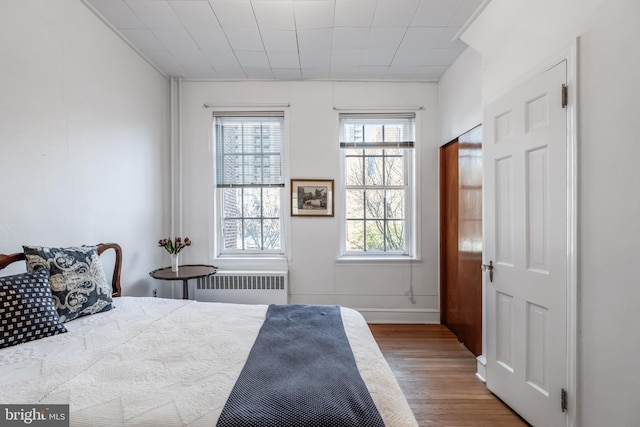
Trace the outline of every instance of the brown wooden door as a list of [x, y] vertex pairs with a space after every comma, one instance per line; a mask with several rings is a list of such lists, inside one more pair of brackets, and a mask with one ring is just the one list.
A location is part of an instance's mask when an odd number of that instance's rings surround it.
[[441, 148], [440, 165], [441, 253], [440, 257], [441, 281], [441, 323], [447, 326], [470, 351], [477, 355], [482, 354], [482, 277], [481, 273], [482, 253], [482, 159], [481, 128], [477, 127]]

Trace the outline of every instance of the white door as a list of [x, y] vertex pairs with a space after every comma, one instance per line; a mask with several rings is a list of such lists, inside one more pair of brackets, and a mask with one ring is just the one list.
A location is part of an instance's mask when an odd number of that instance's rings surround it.
[[489, 272], [485, 273], [487, 318], [487, 387], [530, 423], [540, 427], [564, 426], [568, 420], [561, 407], [562, 391], [567, 387], [567, 114], [562, 105], [562, 86], [566, 81], [566, 60], [487, 105], [484, 116], [485, 219], [485, 263], [493, 262], [492, 281]]

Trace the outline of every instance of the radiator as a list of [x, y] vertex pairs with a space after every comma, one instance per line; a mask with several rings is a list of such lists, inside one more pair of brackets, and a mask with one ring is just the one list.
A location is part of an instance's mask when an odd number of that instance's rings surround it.
[[288, 273], [284, 271], [224, 271], [218, 270], [217, 274], [198, 279], [196, 284], [195, 299], [199, 301], [256, 304], [286, 304], [288, 300]]

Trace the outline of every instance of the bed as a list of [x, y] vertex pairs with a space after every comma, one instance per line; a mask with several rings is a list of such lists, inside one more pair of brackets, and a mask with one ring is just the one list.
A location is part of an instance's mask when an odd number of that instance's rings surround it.
[[[95, 247], [100, 253], [107, 249], [116, 250], [116, 260], [111, 287], [114, 297], [110, 308], [93, 314], [83, 315], [63, 323], [67, 332], [0, 348], [0, 404], [69, 404], [71, 426], [214, 426], [221, 421], [221, 416], [248, 365], [248, 361], [264, 327], [269, 306], [202, 302], [186, 300], [120, 296], [120, 279], [121, 249], [114, 243]], [[418, 426], [406, 399], [370, 332], [365, 320], [357, 311], [343, 307], [337, 307], [358, 371], [385, 427], [407, 427]], [[14, 262], [26, 259], [23, 253], [0, 256], [0, 269]], [[235, 425], [263, 425], [254, 420], [262, 418], [262, 414], [250, 421], [234, 421]], [[271, 420], [267, 417], [264, 425], [285, 425]], [[303, 425], [330, 425], [320, 421]]]

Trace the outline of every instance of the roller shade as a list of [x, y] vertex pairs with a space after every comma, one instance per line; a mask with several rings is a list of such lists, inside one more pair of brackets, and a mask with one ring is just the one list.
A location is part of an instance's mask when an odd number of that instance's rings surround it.
[[415, 118], [415, 113], [404, 113], [400, 114], [340, 114], [340, 148], [413, 148], [415, 144], [414, 126]]
[[284, 112], [262, 113], [214, 113], [214, 132], [216, 151], [216, 187], [259, 187], [270, 186], [283, 187], [284, 183], [282, 154], [284, 143]]

